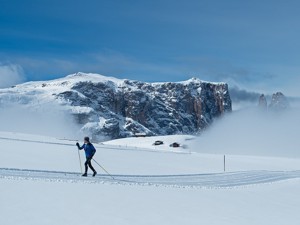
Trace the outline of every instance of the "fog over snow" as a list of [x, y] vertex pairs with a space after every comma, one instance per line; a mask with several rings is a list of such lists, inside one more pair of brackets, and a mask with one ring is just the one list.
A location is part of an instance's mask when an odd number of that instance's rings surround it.
[[9, 87], [13, 85], [21, 83], [25, 81], [25, 77], [24, 72], [21, 66], [14, 64], [1, 64], [0, 62], [0, 88], [4, 88]]
[[77, 138], [84, 135], [80, 133], [80, 128], [76, 124], [71, 115], [63, 111], [57, 106], [51, 104], [47, 106], [43, 105], [43, 107], [39, 109], [32, 109], [29, 107], [18, 105], [8, 105], [0, 107], [0, 117], [1, 131], [5, 131], [23, 133], [35, 134], [44, 135], [61, 138]]
[[228, 154], [279, 156], [292, 157], [300, 157], [300, 151], [299, 130], [300, 124], [299, 109], [292, 109], [282, 112], [264, 111], [254, 108], [241, 110], [233, 112], [218, 120], [199, 137], [193, 147], [193, 150], [200, 152]]

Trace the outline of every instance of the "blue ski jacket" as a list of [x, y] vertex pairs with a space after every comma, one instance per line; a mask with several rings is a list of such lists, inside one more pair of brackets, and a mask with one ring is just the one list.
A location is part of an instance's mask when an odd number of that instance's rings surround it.
[[94, 144], [89, 143], [88, 144], [84, 144], [80, 147], [79, 145], [79, 149], [81, 150], [84, 149], [86, 157], [86, 158], [90, 158], [93, 157], [96, 152], [96, 150], [94, 146], [92, 145]]

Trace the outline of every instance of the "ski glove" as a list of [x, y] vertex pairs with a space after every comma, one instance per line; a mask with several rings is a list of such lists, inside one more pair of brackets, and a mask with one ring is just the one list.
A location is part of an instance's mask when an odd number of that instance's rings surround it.
[[76, 145], [79, 149], [80, 146], [79, 143], [77, 141]]

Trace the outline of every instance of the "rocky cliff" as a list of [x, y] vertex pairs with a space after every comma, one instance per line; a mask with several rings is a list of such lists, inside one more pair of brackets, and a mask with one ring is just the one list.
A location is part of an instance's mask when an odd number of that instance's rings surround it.
[[94, 138], [110, 139], [131, 136], [137, 133], [144, 133], [148, 135], [164, 135], [181, 133], [186, 134], [194, 134], [200, 132], [212, 123], [214, 119], [232, 110], [231, 101], [227, 84], [223, 83], [216, 83], [204, 82], [195, 78], [183, 82], [149, 83], [127, 80], [121, 80], [94, 74], [77, 73], [61, 79], [45, 82], [33, 82], [24, 84], [8, 89], [4, 89], [0, 91], [0, 102], [4, 103], [6, 98], [22, 104], [29, 104], [39, 106], [42, 104], [46, 104], [51, 101], [61, 105], [70, 113], [72, 114], [84, 132], [92, 134]]
[[284, 94], [280, 92], [277, 92], [272, 95], [272, 97], [271, 102], [269, 106], [270, 109], [275, 110], [284, 110], [288, 108], [289, 108], [289, 103], [287, 99]]
[[272, 96], [270, 104], [268, 106], [267, 100], [264, 94], [263, 94], [259, 97], [259, 101], [258, 106], [262, 109], [268, 109], [274, 111], [280, 111], [285, 110], [290, 107], [289, 101], [288, 100], [283, 93], [279, 92], [277, 92], [272, 95]]
[[264, 94], [261, 94], [259, 98], [259, 101], [258, 106], [262, 109], [267, 109], [268, 105], [267, 104], [267, 100]]

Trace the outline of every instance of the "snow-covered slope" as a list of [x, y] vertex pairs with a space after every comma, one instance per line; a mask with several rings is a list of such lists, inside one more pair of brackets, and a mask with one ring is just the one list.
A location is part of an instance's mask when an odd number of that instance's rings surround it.
[[32, 110], [44, 110], [48, 105], [55, 106], [59, 105], [60, 110], [66, 111], [72, 115], [85, 133], [90, 133], [94, 139], [100, 140], [132, 136], [136, 133], [146, 133], [147, 135], [192, 134], [199, 132], [205, 128], [217, 117], [227, 112], [231, 112], [231, 101], [227, 84], [223, 83], [214, 83], [204, 82], [194, 78], [187, 81], [174, 83], [146, 83], [137, 81], [123, 80], [96, 74], [77, 73], [63, 78], [51, 81], [37, 82], [30, 82], [6, 89], [0, 89], [0, 107], [6, 107], [10, 104], [19, 105], [23, 105]]
[[[300, 159], [277, 158], [227, 155], [227, 172], [223, 173], [223, 155], [214, 155], [195, 153], [193, 148], [189, 154], [183, 148], [181, 153], [169, 151], [162, 146], [158, 146], [154, 150], [150, 145], [152, 138], [138, 138], [134, 141], [139, 144], [140, 148], [127, 146], [130, 139], [122, 139], [114, 141], [119, 145], [96, 144], [97, 152], [95, 159], [111, 173], [114, 179], [104, 173], [97, 164], [93, 162], [99, 173], [95, 178], [90, 177], [84, 178], [80, 177], [80, 170], [78, 154], [75, 145], [75, 141], [63, 140], [42, 136], [1, 132], [0, 137], [0, 213], [0, 224], [10, 225], [19, 224], [29, 225], [52, 224], [120, 224], [124, 225], [165, 224], [175, 225], [182, 224], [243, 225], [253, 225], [270, 224], [274, 225], [291, 224], [297, 224], [299, 220], [300, 194]], [[191, 140], [187, 140], [187, 136], [176, 136], [166, 137], [162, 136], [158, 138], [166, 143], [175, 139], [188, 145]], [[84, 157], [81, 151], [81, 160]]]
[[[139, 148], [139, 149], [144, 148], [155, 150], [171, 152], [173, 152], [190, 153], [191, 149], [189, 148], [189, 144], [193, 143], [195, 136], [187, 135], [170, 135], [166, 136], [155, 136], [143, 138], [143, 137], [136, 138], [136, 137], [117, 139], [115, 139], [110, 141], [104, 142], [105, 145], [120, 146], [124, 147]], [[169, 146], [175, 143], [177, 143], [181, 146], [177, 147], [175, 147]], [[156, 141], [163, 142], [159, 145], [155, 145]]]

